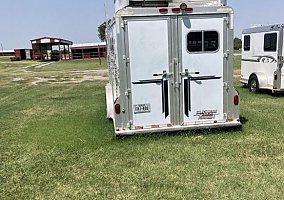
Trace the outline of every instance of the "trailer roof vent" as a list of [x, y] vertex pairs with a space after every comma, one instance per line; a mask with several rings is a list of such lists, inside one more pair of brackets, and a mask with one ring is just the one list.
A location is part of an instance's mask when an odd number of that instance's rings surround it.
[[134, 7], [168, 7], [169, 1], [167, 0], [149, 0], [151, 1], [147, 0], [129, 0], [129, 6]]

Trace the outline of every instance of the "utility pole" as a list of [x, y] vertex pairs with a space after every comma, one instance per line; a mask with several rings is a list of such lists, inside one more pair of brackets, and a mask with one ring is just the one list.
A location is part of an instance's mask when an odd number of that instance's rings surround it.
[[2, 43], [1, 43], [2, 55], [3, 57], [4, 54], [3, 47]]

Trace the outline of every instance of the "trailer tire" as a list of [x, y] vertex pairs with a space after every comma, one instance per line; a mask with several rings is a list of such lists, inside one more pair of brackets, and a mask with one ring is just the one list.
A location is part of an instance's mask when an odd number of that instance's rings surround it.
[[249, 91], [253, 93], [258, 93], [259, 91], [259, 83], [258, 79], [256, 75], [252, 75], [249, 80]]

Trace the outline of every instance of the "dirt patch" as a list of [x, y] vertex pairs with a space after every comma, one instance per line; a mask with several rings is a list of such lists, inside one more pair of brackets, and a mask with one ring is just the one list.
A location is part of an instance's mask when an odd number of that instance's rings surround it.
[[35, 66], [34, 68], [36, 68], [36, 69], [44, 67], [54, 63], [55, 62], [49, 62], [47, 63]]
[[75, 70], [71, 71], [70, 72], [70, 73], [79, 74], [77, 73], [82, 74], [102, 74], [109, 73], [109, 70], [107, 69], [103, 69], [105, 70], [79, 70], [73, 71]]
[[17, 77], [19, 78], [15, 78], [11, 81], [15, 82], [19, 82], [24, 81], [26, 80], [23, 78]]
[[35, 77], [36, 80], [31, 83], [33, 85], [37, 85], [45, 83], [48, 84], [55, 84], [72, 83], [81, 83], [87, 81], [88, 81], [104, 80], [104, 81], [108, 80], [108, 77], [98, 76], [84, 76], [75, 78], [74, 77], [68, 78], [56, 78], [52, 77], [48, 78], [40, 77]]

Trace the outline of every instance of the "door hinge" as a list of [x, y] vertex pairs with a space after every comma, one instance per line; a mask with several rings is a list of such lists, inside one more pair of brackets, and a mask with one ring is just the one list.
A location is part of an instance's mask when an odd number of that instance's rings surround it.
[[224, 54], [224, 58], [228, 59], [230, 55], [230, 51], [228, 49]]
[[131, 93], [131, 89], [129, 87], [125, 92], [125, 96], [129, 97], [130, 93]]
[[224, 17], [224, 21], [228, 27], [230, 25], [230, 21], [228, 17]]
[[226, 82], [224, 82], [223, 85], [224, 88], [227, 92], [229, 89], [229, 84]]
[[123, 59], [125, 63], [129, 63], [130, 59], [127, 57], [125, 56], [127, 55], [123, 55]]
[[127, 26], [127, 21], [123, 21], [121, 24], [121, 28], [124, 29], [125, 29], [126, 24]]

